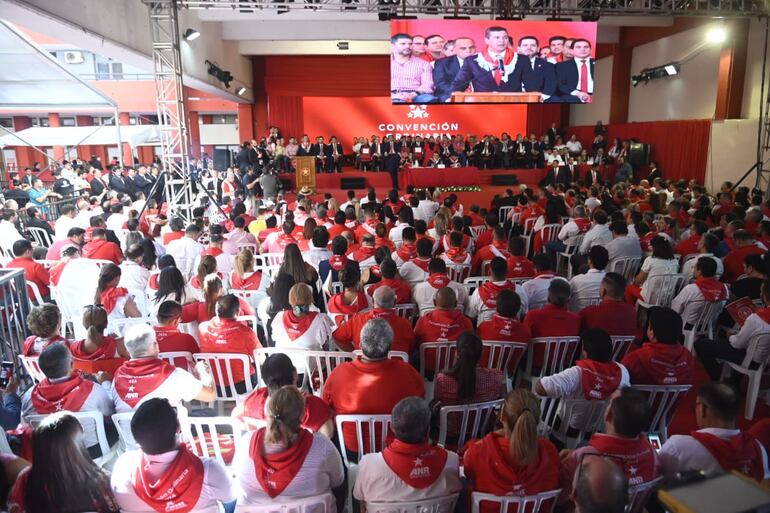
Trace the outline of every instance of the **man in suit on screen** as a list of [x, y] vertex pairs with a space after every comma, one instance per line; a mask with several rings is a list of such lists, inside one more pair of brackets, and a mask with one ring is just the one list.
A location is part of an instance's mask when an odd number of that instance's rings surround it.
[[572, 48], [573, 58], [555, 65], [559, 98], [549, 98], [549, 102], [553, 101], [567, 103], [591, 103], [594, 89], [594, 73], [595, 61], [591, 57], [591, 43], [584, 39], [574, 39]]
[[441, 102], [445, 102], [450, 98], [452, 90], [451, 87], [454, 80], [463, 65], [465, 60], [475, 53], [475, 43], [471, 38], [465, 37], [460, 37], [455, 40], [454, 49], [455, 54], [435, 62], [433, 73], [433, 77], [435, 89], [435, 94]]
[[477, 54], [465, 59], [463, 66], [451, 85], [451, 91], [466, 91], [470, 83], [474, 92], [521, 92], [523, 67], [520, 63], [521, 59], [509, 45], [509, 38], [507, 30], [503, 27], [493, 26], [485, 29], [485, 40], [486, 48]]
[[537, 38], [533, 36], [524, 36], [519, 39], [518, 51], [523, 68], [522, 77], [522, 90], [529, 92], [539, 92], [543, 94], [542, 99], [545, 100], [554, 95], [556, 91], [556, 77], [554, 65], [539, 57], [539, 42]]

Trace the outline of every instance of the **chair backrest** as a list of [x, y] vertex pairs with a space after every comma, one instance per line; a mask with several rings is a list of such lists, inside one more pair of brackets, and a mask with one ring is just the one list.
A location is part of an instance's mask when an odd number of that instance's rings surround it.
[[664, 439], [667, 432], [667, 428], [673, 416], [674, 411], [680, 400], [690, 389], [692, 385], [632, 385], [633, 389], [640, 391], [646, 394], [651, 413], [650, 418], [650, 424], [644, 431], [651, 433], [656, 433], [663, 434]]
[[366, 502], [365, 504], [367, 513], [453, 513], [459, 494], [459, 493], [451, 495], [406, 502]]
[[416, 316], [418, 310], [415, 304], [411, 303], [406, 303], [404, 304], [399, 304], [395, 305], [393, 309], [398, 316], [408, 320], [412, 322]]
[[233, 289], [229, 289], [229, 293], [234, 295], [240, 299], [242, 299], [248, 303], [252, 303], [258, 294], [258, 290]]
[[354, 354], [349, 352], [329, 351], [302, 351], [306, 358], [306, 367], [311, 375], [307, 378], [310, 389], [314, 395], [320, 396], [322, 394], [324, 385], [332, 371], [338, 366], [343, 363], [351, 361], [355, 358]]
[[601, 302], [601, 298], [597, 295], [598, 296], [586, 297], [579, 297], [574, 299], [572, 305], [572, 311], [577, 312], [589, 306], [597, 305]]
[[130, 411], [131, 412], [117, 413], [112, 415], [111, 417], [118, 434], [121, 445], [121, 451], [127, 451], [134, 450], [139, 448], [133, 436], [130, 425], [134, 412]]
[[469, 276], [471, 269], [470, 264], [463, 264], [459, 265], [447, 265], [447, 272], [449, 279], [456, 282], [462, 284], [465, 279]]
[[655, 494], [662, 482], [664, 476], [660, 476], [650, 481], [637, 485], [628, 487], [628, 501], [626, 506], [625, 513], [642, 513], [651, 497]]
[[[496, 415], [503, 403], [502, 399], [479, 403], [444, 406], [440, 407], [439, 420], [439, 432], [438, 443], [443, 446], [447, 445], [448, 436], [451, 436], [454, 447], [461, 449], [465, 446], [466, 440], [482, 438], [494, 428]], [[459, 431], [450, 433], [449, 424], [450, 416], [459, 417]], [[455, 444], [454, 440], [455, 435], [457, 439]], [[453, 419], [453, 423], [458, 421]]]
[[676, 295], [683, 286], [686, 280], [684, 275], [680, 274], [660, 274], [647, 277], [649, 281], [648, 289], [650, 292], [650, 298], [645, 298], [645, 302], [653, 306], [660, 306], [669, 307]]
[[193, 353], [186, 351], [169, 351], [167, 352], [162, 352], [158, 353], [158, 358], [167, 362], [173, 366], [180, 368], [189, 372], [194, 366]]
[[475, 276], [466, 278], [463, 282], [463, 285], [466, 290], [469, 297], [473, 294], [474, 291], [489, 280], [489, 278], [485, 276]]
[[763, 333], [758, 333], [752, 337], [747, 348], [746, 355], [741, 365], [747, 368], [754, 362], [760, 363], [759, 371], [761, 374], [770, 361], [770, 333], [765, 332]]
[[122, 337], [128, 327], [139, 324], [146, 324], [151, 325], [155, 322], [155, 318], [150, 316], [145, 317], [126, 317], [126, 318], [110, 320], [106, 332], [115, 334], [119, 337]]
[[208, 364], [214, 376], [217, 387], [217, 401], [230, 401], [235, 400], [241, 395], [235, 390], [234, 369], [238, 368], [242, 370], [242, 374], [245, 378], [244, 383], [246, 390], [244, 395], [252, 391], [253, 387], [250, 379], [247, 379], [250, 375], [251, 360], [248, 355], [231, 353], [197, 353], [192, 356], [196, 362], [202, 361]]
[[612, 361], [620, 362], [628, 352], [632, 343], [634, 342], [635, 338], [634, 336], [612, 336], [611, 338], [613, 346], [613, 352]]
[[231, 464], [235, 449], [235, 442], [244, 434], [244, 428], [241, 422], [236, 418], [227, 416], [209, 417], [194, 417], [186, 416], [180, 419], [180, 424], [183, 440], [194, 454], [200, 457], [209, 457], [214, 458], [227, 468]]
[[237, 504], [236, 513], [335, 513], [334, 502], [334, 497], [330, 492], [326, 494], [308, 497], [305, 497], [287, 501], [281, 500], [271, 500], [261, 504]]
[[47, 248], [54, 242], [52, 236], [45, 230], [41, 228], [37, 227], [28, 227], [27, 230], [34, 240], [37, 245]]
[[526, 352], [528, 346], [526, 343], [516, 342], [494, 341], [483, 341], [483, 346], [488, 352], [488, 358], [486, 367], [500, 370], [506, 375], [508, 368], [518, 368], [520, 360]]
[[623, 275], [627, 282], [631, 282], [635, 276], [641, 262], [641, 257], [620, 257], [612, 260], [609, 264], [605, 272], [613, 272]]
[[693, 311], [698, 311], [698, 316], [696, 321], [693, 325], [692, 329], [687, 331], [693, 331], [695, 336], [702, 335], [711, 335], [718, 317], [725, 305], [726, 301], [693, 301], [688, 303], [683, 314], [683, 318], [688, 318], [687, 313]]
[[259, 256], [262, 262], [262, 267], [280, 266], [284, 261], [284, 253], [265, 253]]
[[557, 498], [561, 492], [561, 489], [550, 491], [528, 496], [496, 496], [492, 494], [477, 492], [472, 492], [472, 513], [480, 513], [481, 502], [490, 503], [496, 503], [499, 507], [496, 513], [549, 513], [553, 512]]
[[338, 282], [331, 282], [329, 285], [329, 291], [331, 296], [333, 296], [342, 293], [344, 290], [344, 286], [342, 282], [336, 281]]
[[534, 230], [534, 226], [538, 218], [532, 217], [529, 218], [524, 221], [523, 231], [523, 235], [527, 237], [531, 236]]
[[580, 337], [538, 337], [531, 340], [529, 346], [529, 351], [527, 351], [527, 369], [529, 374], [534, 377], [533, 373], [534, 356], [542, 352], [542, 363], [538, 375], [540, 378], [558, 373], [566, 369], [573, 362]]
[[498, 211], [499, 223], [501, 225], [503, 225], [507, 219], [508, 216], [513, 209], [515, 207], [511, 206], [501, 206]]
[[236, 317], [236, 321], [243, 323], [249, 327], [255, 332], [257, 331], [258, 321], [256, 315], [240, 315]]
[[20, 355], [18, 356], [23, 368], [30, 377], [35, 384], [39, 383], [46, 378], [45, 374], [41, 370], [38, 363], [38, 356], [28, 356]]
[[569, 448], [575, 448], [586, 436], [601, 430], [603, 426], [605, 412], [607, 405], [607, 400], [593, 400], [553, 397], [542, 397], [541, 402], [541, 429], [544, 429], [543, 436], [547, 433], [559, 440]]
[[442, 370], [449, 368], [453, 365], [457, 356], [456, 343], [452, 341], [450, 342], [428, 342], [420, 344], [419, 352], [420, 354], [420, 373], [423, 379], [427, 379], [426, 363], [428, 358], [428, 351], [432, 351], [434, 366], [431, 368], [434, 369], [436, 374]]
[[582, 243], [586, 232], [582, 232], [568, 238], [565, 242], [566, 248], [564, 252], [569, 255], [574, 255]]
[[[273, 354], [284, 354], [290, 357], [294, 363], [294, 361], [304, 358], [309, 351], [297, 348], [277, 348], [273, 347], [269, 348], [260, 348], [256, 350], [258, 363], [256, 367], [258, 386], [266, 386], [266, 384], [261, 373], [261, 365], [267, 357]], [[309, 388], [308, 382], [310, 377], [306, 371], [303, 375], [303, 381], [297, 385], [300, 389]]]
[[257, 244], [251, 243], [243, 242], [238, 244], [237, 245], [237, 249], [239, 253], [244, 249], [248, 249], [252, 252], [253, 256], [258, 254], [257, 248]]
[[[99, 465], [103, 464], [107, 458], [111, 456], [111, 447], [107, 437], [104, 422], [104, 417], [100, 411], [85, 411], [83, 412], [69, 412], [79, 421], [85, 432], [89, 431], [94, 427], [102, 456], [93, 460]], [[33, 428], [40, 424], [49, 415], [26, 415], [25, 419]]]
[[[400, 351], [388, 351], [388, 359], [399, 359], [407, 363], [409, 362], [409, 356], [406, 352]], [[363, 351], [359, 350], [355, 350], [353, 353], [357, 359], [363, 356]]]
[[339, 446], [343, 460], [346, 466], [357, 464], [358, 461], [352, 461], [349, 456], [354, 456], [347, 451], [345, 437], [351, 431], [345, 428], [351, 423], [355, 434], [358, 460], [365, 454], [379, 452], [383, 449], [390, 428], [391, 420], [391, 414], [361, 414], [357, 415], [336, 415], [335, 420]]
[[544, 246], [546, 242], [557, 240], [559, 231], [561, 230], [562, 226], [561, 224], [557, 224], [547, 224], [543, 226], [540, 230], [541, 238]]
[[39, 288], [35, 282], [29, 281], [25, 281], [28, 288], [32, 293], [28, 295], [33, 306], [36, 305], [43, 305], [44, 301], [40, 292]]

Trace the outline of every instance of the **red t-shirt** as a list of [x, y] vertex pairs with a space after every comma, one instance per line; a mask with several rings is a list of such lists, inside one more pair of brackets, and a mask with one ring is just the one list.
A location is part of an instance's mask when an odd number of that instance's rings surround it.
[[700, 240], [701, 236], [696, 234], [692, 234], [688, 239], [682, 240], [676, 245], [674, 249], [675, 253], [680, 255], [683, 257], [689, 254], [698, 253], [698, 244]]
[[394, 338], [391, 348], [392, 351], [402, 351], [409, 354], [414, 350], [415, 340], [415, 334], [410, 321], [397, 315], [394, 310], [388, 310], [375, 308], [369, 311], [353, 315], [350, 319], [342, 323], [331, 335], [341, 348], [345, 350], [360, 349], [360, 335], [365, 323], [374, 318], [381, 318], [386, 320], [393, 330]]
[[[322, 398], [338, 415], [347, 414], [390, 414], [394, 406], [402, 399], [412, 396], [423, 397], [425, 393], [422, 377], [413, 367], [399, 359], [385, 359], [372, 362], [361, 360], [343, 363], [332, 371], [325, 383]], [[354, 425], [343, 425], [343, 434], [348, 450], [358, 452]], [[368, 443], [368, 433], [364, 433], [364, 442]]]
[[[252, 360], [255, 349], [262, 347], [256, 334], [253, 330], [244, 324], [233, 319], [222, 319], [215, 317], [209, 321], [205, 322], [199, 326], [200, 342], [200, 352], [205, 353], [227, 353], [248, 355]], [[232, 376], [235, 383], [243, 382], [245, 378], [242, 367], [234, 364]], [[250, 375], [256, 371], [253, 360], [250, 365]], [[220, 366], [223, 376], [227, 376], [224, 363]]]
[[[316, 396], [303, 392], [305, 400], [305, 410], [303, 418], [301, 420], [301, 427], [316, 432], [327, 422], [334, 418], [334, 412], [322, 399]], [[253, 392], [245, 399], [243, 409], [243, 417], [251, 418], [261, 420], [265, 418], [264, 411], [264, 407], [268, 397], [268, 389], [266, 387], [257, 389]]]
[[123, 261], [123, 255], [119, 247], [113, 243], [103, 239], [96, 239], [87, 243], [82, 250], [82, 255], [84, 258], [104, 260], [108, 260], [118, 265]]
[[580, 332], [580, 319], [578, 315], [569, 311], [565, 308], [560, 308], [548, 303], [543, 308], [535, 310], [531, 310], [525, 315], [524, 324], [530, 331], [533, 338], [540, 337], [546, 337], [577, 336]]
[[[182, 316], [180, 322], [184, 323], [196, 321], [199, 323], [205, 322], [211, 319], [214, 315], [209, 314], [204, 301], [185, 304], [182, 309]], [[238, 315], [255, 315], [255, 312], [252, 306], [240, 297], [239, 300], [240, 309]]]
[[[33, 282], [37, 286], [42, 297], [47, 297], [51, 294], [49, 290], [50, 280], [49, 271], [44, 267], [31, 258], [17, 257], [12, 260], [7, 264], [6, 268], [16, 268], [23, 269], [27, 281]], [[28, 288], [28, 294], [32, 297], [32, 290]]]
[[579, 313], [581, 325], [581, 329], [600, 328], [605, 330], [611, 336], [635, 336], [637, 318], [635, 308], [631, 305], [623, 301], [607, 300], [603, 300], [597, 305], [593, 305], [583, 308]]
[[199, 351], [198, 344], [193, 336], [179, 331], [176, 327], [170, 326], [154, 326], [157, 341], [160, 352], [171, 352], [186, 351], [191, 353], [195, 353]]
[[622, 363], [628, 370], [632, 384], [655, 385], [685, 385], [694, 383], [695, 362], [691, 352], [679, 344], [666, 344], [655, 342], [647, 342], [640, 349], [630, 352], [623, 358]]
[[762, 250], [756, 246], [752, 245], [742, 247], [733, 249], [723, 258], [724, 272], [722, 279], [722, 281], [731, 284], [737, 280], [744, 272], [743, 265], [745, 257], [751, 254], [763, 254]]
[[372, 297], [377, 289], [382, 286], [388, 286], [396, 293], [396, 304], [407, 304], [411, 302], [412, 298], [411, 289], [408, 283], [402, 279], [397, 278], [393, 279], [384, 279], [370, 287], [367, 292]]
[[473, 332], [473, 325], [469, 318], [464, 315], [460, 310], [441, 310], [437, 309], [430, 312], [418, 320], [414, 330], [417, 343], [443, 341], [454, 341], [464, 332], [469, 331]]

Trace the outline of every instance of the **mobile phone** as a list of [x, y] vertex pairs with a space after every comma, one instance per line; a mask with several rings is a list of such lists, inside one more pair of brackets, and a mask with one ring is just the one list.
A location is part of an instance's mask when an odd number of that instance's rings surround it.
[[648, 433], [647, 438], [648, 436], [648, 440], [653, 447], [656, 451], [657, 452], [659, 452], [661, 448], [661, 441], [660, 436], [656, 433]]
[[9, 384], [13, 375], [14, 371], [14, 363], [9, 361], [3, 361], [0, 365], [0, 388], [6, 388]]

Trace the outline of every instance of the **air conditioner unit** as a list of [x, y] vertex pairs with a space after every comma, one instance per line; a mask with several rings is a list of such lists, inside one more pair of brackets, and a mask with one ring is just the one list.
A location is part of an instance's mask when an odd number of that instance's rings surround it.
[[68, 51], [64, 53], [64, 62], [68, 64], [79, 64], [84, 62], [83, 52], [77, 51]]

